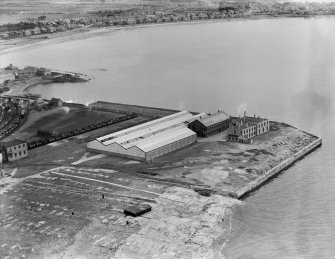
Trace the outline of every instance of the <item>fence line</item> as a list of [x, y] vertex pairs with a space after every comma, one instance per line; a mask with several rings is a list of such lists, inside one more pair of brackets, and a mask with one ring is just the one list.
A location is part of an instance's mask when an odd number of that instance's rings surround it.
[[134, 114], [129, 114], [111, 119], [112, 120], [105, 121], [87, 126], [74, 131], [69, 131], [59, 134], [53, 134], [48, 138], [36, 141], [30, 142], [28, 144], [28, 149], [31, 149], [57, 141], [67, 138], [71, 137], [91, 131], [100, 128], [110, 125], [114, 124], [134, 118], [138, 116], [137, 114], [133, 113]]

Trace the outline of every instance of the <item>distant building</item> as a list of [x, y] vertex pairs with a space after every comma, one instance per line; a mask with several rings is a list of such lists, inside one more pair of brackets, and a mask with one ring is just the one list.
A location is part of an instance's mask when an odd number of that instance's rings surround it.
[[33, 106], [38, 107], [42, 107], [44, 104], [44, 102], [41, 98], [37, 98], [32, 104]]
[[222, 111], [217, 112], [217, 113], [206, 116], [202, 116], [189, 124], [188, 127], [197, 133], [198, 136], [204, 137], [208, 137], [221, 132], [225, 130], [229, 127], [230, 117], [231, 116]]
[[38, 27], [36, 27], [31, 30], [31, 31], [33, 35], [37, 35], [41, 34], [41, 29]]
[[128, 18], [127, 23], [129, 24], [127, 25], [132, 25], [136, 24], [136, 19], [134, 18]]
[[63, 105], [63, 103], [61, 99], [59, 98], [52, 98], [49, 102], [49, 106], [54, 107], [62, 107]]
[[31, 30], [27, 29], [28, 30], [24, 30], [24, 34], [22, 34], [26, 37], [31, 36]]
[[38, 70], [37, 68], [36, 75], [41, 76], [50, 76], [51, 74], [51, 70], [49, 69], [43, 68], [39, 68]]
[[270, 123], [268, 119], [260, 118], [261, 117], [256, 118], [256, 116], [252, 117], [247, 117], [245, 113], [243, 118], [232, 118], [229, 126], [228, 133], [228, 139], [229, 141], [245, 143], [252, 143], [252, 138], [259, 135], [263, 134], [269, 131], [270, 129]]
[[48, 33], [47, 28], [43, 27], [41, 29], [41, 33], [44, 34]]
[[61, 26], [61, 25], [57, 27], [56, 30], [58, 32], [62, 32], [67, 31], [67, 28], [65, 26]]
[[47, 139], [51, 138], [59, 134], [58, 133], [58, 132], [53, 130], [41, 129], [40, 128], [37, 132], [37, 135], [40, 137]]
[[52, 26], [48, 26], [47, 29], [47, 33], [52, 33], [56, 32], [56, 28]]
[[27, 78], [34, 77], [36, 75], [37, 69], [36, 67], [28, 66], [21, 70], [18, 70], [18, 78]]
[[11, 64], [9, 66], [5, 67], [5, 70], [17, 71], [18, 69], [18, 67], [14, 66]]
[[15, 139], [15, 140], [4, 142], [1, 143], [1, 148], [4, 160], [5, 161], [13, 161], [18, 160], [22, 158], [27, 157], [28, 153], [28, 147], [26, 142], [21, 140]]
[[9, 34], [7, 33], [2, 33], [0, 36], [2, 39], [9, 39]]

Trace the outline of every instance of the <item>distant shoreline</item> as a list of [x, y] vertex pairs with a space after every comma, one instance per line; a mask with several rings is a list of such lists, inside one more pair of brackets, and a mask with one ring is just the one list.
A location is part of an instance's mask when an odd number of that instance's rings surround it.
[[151, 27], [162, 26], [191, 25], [197, 24], [214, 23], [246, 21], [266, 19], [296, 18], [314, 18], [318, 17], [333, 16], [331, 15], [305, 16], [296, 16], [284, 15], [276, 16], [262, 15], [257, 16], [229, 18], [187, 21], [166, 22], [160, 23], [152, 23], [136, 25], [117, 26], [103, 27], [88, 27], [75, 30], [69, 30], [65, 32], [44, 35], [49, 37], [45, 38], [40, 35], [33, 36], [24, 38], [18, 38], [11, 40], [6, 40], [0, 41], [0, 56], [17, 52], [22, 51], [28, 49], [33, 49], [40, 46], [45, 46], [77, 40], [82, 40], [99, 36], [103, 36], [111, 34], [120, 31], [140, 29]]

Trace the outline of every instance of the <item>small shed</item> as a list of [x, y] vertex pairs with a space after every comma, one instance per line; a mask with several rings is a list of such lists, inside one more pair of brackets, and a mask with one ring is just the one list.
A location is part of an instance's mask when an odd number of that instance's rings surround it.
[[137, 217], [142, 215], [146, 213], [151, 211], [152, 207], [150, 205], [146, 204], [140, 204], [136, 205], [130, 206], [125, 209], [124, 208], [124, 213], [128, 216]]

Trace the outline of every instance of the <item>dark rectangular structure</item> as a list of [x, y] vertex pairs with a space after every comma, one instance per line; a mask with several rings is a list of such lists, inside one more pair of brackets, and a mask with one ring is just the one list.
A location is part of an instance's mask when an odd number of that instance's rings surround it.
[[220, 112], [203, 117], [201, 117], [192, 122], [188, 125], [189, 128], [197, 133], [198, 136], [203, 137], [208, 137], [219, 133], [227, 129], [228, 129], [230, 121], [230, 115], [222, 111], [218, 111]]
[[125, 215], [129, 216], [136, 217], [140, 216], [146, 213], [151, 211], [152, 207], [150, 205], [144, 204], [140, 204], [138, 205], [130, 206], [124, 210]]

